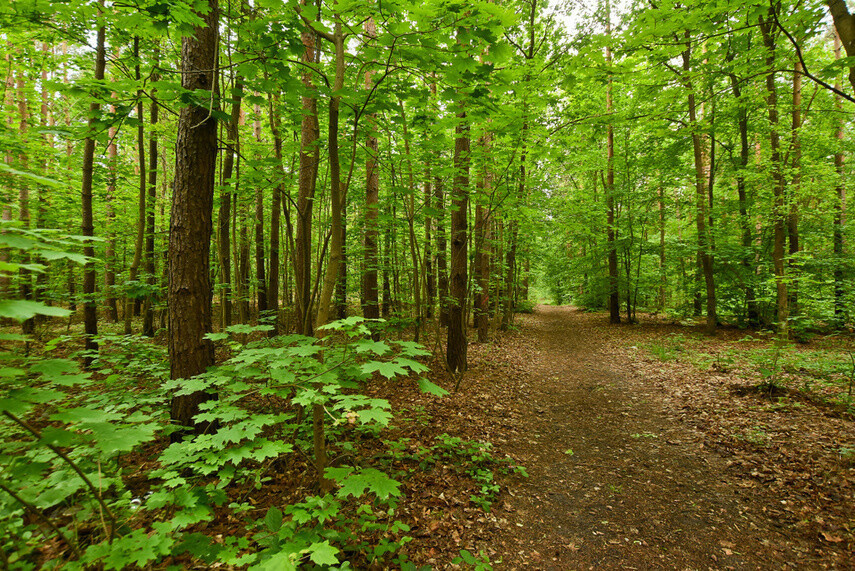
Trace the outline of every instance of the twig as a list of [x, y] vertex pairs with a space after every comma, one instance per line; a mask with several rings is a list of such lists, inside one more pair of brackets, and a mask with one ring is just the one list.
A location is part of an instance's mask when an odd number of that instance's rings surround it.
[[[47, 524], [55, 534], [56, 533], [71, 549], [78, 559], [81, 555], [77, 546], [69, 540], [55, 524], [40, 510], [19, 496], [12, 490], [0, 483], [0, 489], [10, 495], [13, 499], [19, 503], [28, 511]], [[45, 532], [40, 529], [46, 540], [50, 540]]]
[[101, 496], [100, 491], [96, 489], [90, 480], [82, 471], [73, 460], [70, 459], [62, 450], [46, 441], [44, 441], [41, 433], [26, 422], [7, 410], [3, 410], [3, 414], [17, 424], [29, 432], [69, 465], [79, 476], [89, 489], [110, 521], [110, 525], [107, 530], [108, 540], [111, 544], [117, 524], [115, 516], [106, 504]]

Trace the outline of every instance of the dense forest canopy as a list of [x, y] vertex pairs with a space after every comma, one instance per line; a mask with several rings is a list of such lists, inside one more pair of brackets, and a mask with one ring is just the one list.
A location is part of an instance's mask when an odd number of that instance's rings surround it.
[[[25, 482], [61, 472], [109, 514], [108, 500], [85, 475], [101, 459], [132, 451], [171, 423], [174, 446], [158, 507], [176, 501], [184, 468], [198, 471], [206, 449], [246, 443], [232, 467], [209, 462], [201, 474], [230, 473], [242, 461], [259, 462], [293, 451], [296, 441], [269, 436], [279, 430], [304, 436], [322, 492], [369, 469], [329, 467], [325, 423], [357, 415], [366, 425], [386, 419], [384, 405], [346, 395], [373, 372], [389, 377], [421, 372], [416, 342], [441, 339], [444, 362], [457, 380], [467, 368], [466, 346], [512, 327], [515, 311], [540, 300], [609, 309], [611, 323], [633, 322], [640, 310], [703, 319], [710, 334], [723, 324], [773, 329], [782, 340], [847, 326], [853, 295], [847, 196], [855, 80], [855, 23], [844, 1], [652, 2], [551, 5], [543, 1], [217, 1], [58, 2], [53, 0], [19, 0], [0, 7], [0, 52], [5, 63], [0, 122], [0, 316], [22, 324], [21, 336], [8, 329], [2, 408], [9, 431], [26, 435], [2, 451], [9, 458], [31, 455], [3, 480], [9, 514], [51, 508], [60, 499]], [[114, 359], [118, 350], [153, 351], [167, 345], [166, 368], [145, 372], [171, 408], [110, 400], [111, 419], [89, 417], [101, 405], [82, 401], [74, 386], [133, 381]], [[281, 381], [273, 396], [295, 407], [287, 414], [251, 415], [245, 402], [252, 388], [230, 380], [260, 377]], [[120, 561], [118, 550], [67, 538], [63, 541], [80, 560]], [[55, 407], [66, 440], [45, 438], [45, 408]], [[311, 559], [320, 566], [335, 556], [315, 539]], [[217, 486], [210, 487], [186, 506], [215, 502]], [[111, 545], [121, 526], [107, 520], [102, 538]], [[167, 554], [174, 544], [165, 542], [143, 562]], [[160, 345], [143, 343], [136, 334], [160, 339]], [[349, 363], [330, 373], [323, 363]], [[189, 517], [169, 534], [196, 522]]]

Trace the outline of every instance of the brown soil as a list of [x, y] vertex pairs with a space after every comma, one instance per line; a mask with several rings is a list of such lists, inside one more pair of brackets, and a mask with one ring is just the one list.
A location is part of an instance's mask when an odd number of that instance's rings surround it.
[[[731, 387], [749, 382], [731, 373], [701, 373], [690, 365], [658, 362], [638, 345], [669, 330], [665, 325], [609, 326], [604, 315], [584, 313], [571, 308], [540, 306], [534, 315], [518, 317], [519, 331], [485, 345], [470, 345], [470, 367], [460, 392], [443, 399], [429, 399], [426, 408], [433, 418], [430, 429], [493, 442], [499, 451], [526, 465], [529, 478], [504, 478], [505, 492], [487, 517], [466, 516], [471, 508], [452, 510], [462, 501], [448, 497], [421, 480], [417, 505], [404, 505], [401, 511], [416, 519], [410, 553], [414, 561], [445, 567], [461, 548], [487, 553], [496, 569], [855, 569], [855, 465], [841, 461], [838, 452], [843, 447], [855, 448], [853, 421], [812, 407], [770, 408], [768, 396], [754, 394], [736, 395]], [[765, 431], [762, 443], [741, 437], [760, 421]], [[430, 520], [420, 530], [417, 511]]]

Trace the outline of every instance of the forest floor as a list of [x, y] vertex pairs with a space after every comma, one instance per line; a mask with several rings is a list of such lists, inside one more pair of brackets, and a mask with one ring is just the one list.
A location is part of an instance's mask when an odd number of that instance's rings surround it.
[[[527, 469], [528, 477], [501, 476], [502, 491], [487, 514], [472, 507], [466, 482], [450, 467], [411, 476], [405, 484], [408, 497], [400, 507], [398, 515], [411, 522], [414, 541], [406, 547], [413, 562], [447, 569], [461, 548], [488, 556], [495, 569], [855, 569], [855, 425], [850, 413], [793, 394], [779, 398], [752, 390], [760, 380], [724, 360], [703, 370], [689, 363], [656, 360], [645, 347], [654, 341], [688, 328], [648, 318], [638, 325], [608, 326], [607, 316], [566, 307], [538, 306], [534, 314], [517, 316], [518, 329], [487, 344], [469, 344], [469, 367], [459, 391], [440, 399], [403, 388], [381, 387], [407, 419], [395, 425], [392, 434], [413, 446], [442, 432], [474, 441], [492, 441], [494, 457], [509, 456]], [[726, 330], [703, 342], [707, 351], [723, 351], [745, 337], [745, 332]], [[450, 381], [435, 365], [434, 380], [449, 388]]]

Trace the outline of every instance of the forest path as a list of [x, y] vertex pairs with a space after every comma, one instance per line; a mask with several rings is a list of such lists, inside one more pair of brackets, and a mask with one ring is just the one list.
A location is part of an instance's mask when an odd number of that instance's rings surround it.
[[520, 394], [504, 396], [501, 401], [515, 403], [507, 415], [514, 429], [507, 432], [499, 449], [516, 457], [527, 469], [530, 477], [510, 489], [506, 530], [494, 546], [501, 560], [496, 569], [746, 569], [815, 568], [809, 561], [800, 557], [783, 530], [766, 514], [768, 502], [727, 477], [727, 460], [704, 447], [704, 434], [668, 414], [663, 389], [633, 374], [622, 327], [608, 326], [602, 314], [587, 314], [568, 307], [539, 306], [535, 314], [521, 318], [522, 331], [501, 346], [522, 376], [507, 388]]

